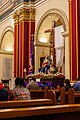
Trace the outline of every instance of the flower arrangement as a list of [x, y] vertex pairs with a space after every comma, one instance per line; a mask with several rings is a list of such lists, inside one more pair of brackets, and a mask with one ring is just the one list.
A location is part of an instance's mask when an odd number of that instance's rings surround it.
[[47, 74], [43, 73], [38, 73], [36, 74], [32, 74], [28, 75], [28, 77], [37, 78], [41, 78], [46, 79], [44, 78], [48, 79], [55, 78], [57, 77], [60, 78], [65, 78], [65, 77], [62, 73], [58, 74], [60, 73], [53, 74], [51, 73]]

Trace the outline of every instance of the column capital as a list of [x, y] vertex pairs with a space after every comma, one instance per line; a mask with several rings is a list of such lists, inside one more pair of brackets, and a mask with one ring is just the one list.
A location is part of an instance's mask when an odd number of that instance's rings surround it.
[[32, 8], [26, 9], [27, 8], [23, 8], [18, 10], [12, 15], [15, 23], [23, 21], [30, 21], [28, 20], [34, 21], [35, 19], [35, 9]]
[[31, 8], [29, 10], [29, 20], [35, 20], [35, 9]]
[[19, 9], [17, 12], [17, 13], [19, 16], [19, 23], [21, 21], [25, 21], [29, 20], [29, 10], [25, 8], [21, 8], [23, 9]]
[[17, 13], [16, 12], [12, 14], [13, 20], [14, 18], [14, 24], [17, 24], [19, 21], [19, 17]]

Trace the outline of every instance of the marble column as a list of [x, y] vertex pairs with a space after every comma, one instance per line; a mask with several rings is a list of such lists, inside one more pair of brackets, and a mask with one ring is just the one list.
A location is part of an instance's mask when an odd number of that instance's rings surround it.
[[78, 55], [77, 52], [78, 48], [77, 44], [78, 46], [77, 41], [78, 41], [77, 32], [77, 0], [68, 0], [69, 4], [69, 39], [70, 53], [70, 79], [74, 81], [74, 79], [75, 81], [78, 76]]
[[18, 77], [19, 75], [19, 45], [18, 47], [19, 43], [19, 17], [16, 11], [13, 15], [14, 23], [14, 77]]
[[[33, 52], [34, 48], [33, 50], [34, 45], [33, 47], [34, 42], [33, 35], [34, 37], [35, 27], [35, 9], [30, 8], [30, 9], [23, 8], [19, 10], [17, 10], [18, 20], [19, 20], [18, 25], [18, 46], [16, 49], [16, 45], [15, 43], [14, 49], [18, 50], [18, 52], [19, 53], [15, 54], [14, 59], [15, 61], [17, 54], [18, 56], [18, 61], [17, 59], [18, 63], [18, 67], [19, 65], [18, 70], [18, 74], [19, 72], [18, 76], [20, 77], [24, 77], [24, 69], [26, 69], [26, 73], [29, 74], [32, 72], [34, 72], [33, 65], [34, 67], [34, 63], [31, 62], [34, 62], [34, 56]], [[15, 73], [16, 71], [17, 67], [16, 69], [15, 67]], [[16, 30], [15, 28], [15, 32], [16, 34]], [[15, 66], [15, 62], [14, 60], [14, 64]], [[15, 77], [17, 77], [16, 75]]]

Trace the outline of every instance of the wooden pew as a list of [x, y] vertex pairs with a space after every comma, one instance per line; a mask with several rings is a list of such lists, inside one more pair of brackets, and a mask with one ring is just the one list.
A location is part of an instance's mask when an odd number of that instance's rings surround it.
[[9, 108], [15, 108], [24, 107], [22, 108], [26, 107], [37, 106], [49, 105], [53, 105], [53, 100], [51, 99], [36, 99], [32, 100], [27, 100], [13, 101], [4, 101], [0, 102], [0, 109]]
[[69, 104], [80, 103], [80, 91], [74, 91], [73, 87], [72, 89], [71, 87], [68, 91], [68, 102]]
[[54, 94], [55, 104], [59, 104], [58, 100], [57, 102], [57, 97], [58, 97], [60, 93], [60, 89], [52, 89], [48, 90], [49, 92], [50, 90], [53, 91]]
[[60, 103], [61, 105], [68, 104], [68, 92], [65, 92], [65, 88], [63, 86], [60, 91]]
[[25, 120], [27, 119], [30, 120], [32, 119], [37, 120], [42, 120], [40, 119], [49, 120], [54, 120], [52, 119], [61, 120], [74, 120], [79, 119], [80, 111], [80, 104], [70, 104], [68, 105], [63, 105], [47, 106], [33, 107], [21, 108], [5, 109], [1, 109], [0, 112], [0, 119], [5, 120], [23, 120], [21, 119]]
[[47, 98], [48, 91], [47, 90], [47, 89], [43, 90], [29, 90], [31, 95], [31, 99], [42, 99]]
[[44, 90], [30, 90], [31, 98], [32, 99], [52, 99], [53, 100], [53, 104], [56, 104], [56, 96], [54, 91], [52, 90], [48, 90], [47, 86]]
[[63, 86], [60, 91], [60, 104], [63, 105], [65, 104], [65, 88]]
[[28, 107], [35, 106], [39, 106], [43, 105], [41, 106], [46, 105], [52, 105], [56, 104], [56, 102], [55, 93], [51, 90], [46, 89], [44, 90], [31, 90], [30, 92], [32, 96], [31, 95], [31, 100], [27, 100], [13, 101], [6, 101], [0, 102], [0, 106], [1, 110], [3, 108], [14, 108], [17, 107], [15, 108], [20, 107]]
[[64, 87], [62, 87], [60, 93], [60, 104], [63, 104], [61, 105], [65, 104], [69, 104], [80, 103], [80, 92], [74, 91], [74, 89], [73, 88], [69, 88], [68, 92], [66, 92]]

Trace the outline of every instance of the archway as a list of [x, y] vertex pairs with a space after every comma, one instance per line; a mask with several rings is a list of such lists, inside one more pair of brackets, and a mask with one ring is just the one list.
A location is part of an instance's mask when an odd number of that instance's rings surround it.
[[1, 36], [0, 52], [1, 64], [0, 70], [1, 72], [1, 77], [0, 75], [1, 79], [9, 79], [13, 77], [14, 71], [14, 37], [13, 28], [10, 26], [9, 26], [5, 28]]
[[[61, 10], [59, 9], [53, 9], [55, 8], [48, 10], [41, 18], [39, 22], [37, 27], [35, 37], [36, 35], [36, 42], [35, 51], [36, 55], [34, 56], [37, 56], [38, 60], [37, 61], [35, 57], [35, 64], [36, 62], [35, 68], [35, 72], [37, 72], [37, 68], [39, 67], [39, 61], [40, 55], [41, 57], [44, 50], [44, 54], [49, 54], [49, 46], [50, 48], [49, 39], [49, 34], [45, 35], [44, 32], [46, 30], [51, 28], [52, 26], [52, 21], [53, 21], [55, 20], [57, 24], [57, 26], [58, 26], [62, 25], [64, 30], [63, 33], [61, 33], [64, 38], [64, 50], [67, 51], [65, 50], [66, 49], [70, 50], [68, 49], [70, 48], [66, 48], [65, 47], [67, 47], [69, 46], [65, 44], [68, 44], [68, 21], [66, 14]], [[65, 62], [67, 61], [64, 61], [65, 65], [64, 67], [64, 63], [63, 65], [62, 69], [63, 68], [62, 72], [63, 70], [63, 73], [67, 75], [67, 74], [65, 70], [65, 69], [66, 63], [68, 65], [68, 70], [69, 68], [69, 58], [67, 62], [67, 63]], [[66, 53], [65, 51], [65, 59], [68, 54], [69, 57], [69, 52], [68, 50]], [[40, 51], [40, 52], [38, 56], [38, 51]], [[37, 49], [39, 48], [40, 50]], [[66, 38], [67, 40], [65, 40]], [[44, 36], [46, 37], [43, 37]], [[43, 39], [44, 38], [46, 39]], [[42, 40], [44, 41], [41, 41]]]

